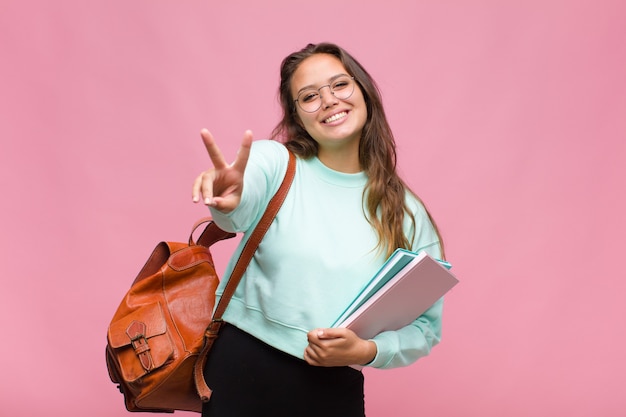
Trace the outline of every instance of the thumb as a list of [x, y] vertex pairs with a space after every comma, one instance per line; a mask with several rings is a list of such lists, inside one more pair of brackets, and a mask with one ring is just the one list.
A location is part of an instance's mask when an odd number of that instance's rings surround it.
[[315, 333], [319, 339], [331, 339], [343, 337], [343, 329], [335, 328], [319, 328], [321, 329], [316, 329]]

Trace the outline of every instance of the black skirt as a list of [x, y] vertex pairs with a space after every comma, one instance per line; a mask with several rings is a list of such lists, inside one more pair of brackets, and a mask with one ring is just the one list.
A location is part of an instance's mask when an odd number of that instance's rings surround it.
[[349, 367], [322, 367], [312, 366], [301, 360], [274, 348], [233, 326], [227, 324], [222, 329], [210, 353], [204, 372], [208, 385], [213, 391], [210, 401], [203, 406], [202, 417], [364, 417], [364, 381], [362, 372]]

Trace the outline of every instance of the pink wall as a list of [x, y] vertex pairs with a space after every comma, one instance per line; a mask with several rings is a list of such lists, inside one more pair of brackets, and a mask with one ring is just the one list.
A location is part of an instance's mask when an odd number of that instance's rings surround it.
[[[385, 1], [377, 5], [355, 0], [299, 3], [290, 1], [3, 1], [0, 5], [0, 160], [2, 256], [0, 303], [0, 405], [2, 415], [20, 417], [51, 411], [51, 416], [126, 416], [121, 396], [108, 380], [103, 355], [106, 328], [116, 306], [157, 240], [184, 239], [191, 224], [206, 211], [190, 202], [191, 179], [209, 164], [197, 132], [208, 126], [231, 157], [244, 129], [252, 129], [258, 138], [267, 137], [277, 118], [275, 95], [279, 62], [286, 54], [310, 42], [335, 41], [351, 51], [379, 81], [398, 143], [402, 173], [432, 209], [445, 235], [449, 257], [461, 282], [447, 298], [443, 343], [429, 357], [406, 369], [367, 372], [367, 408], [369, 417], [457, 416], [461, 417], [624, 416], [626, 282], [621, 262], [625, 246], [626, 68], [626, 3], [619, 1]], [[222, 245], [216, 254], [223, 267], [232, 245]]]

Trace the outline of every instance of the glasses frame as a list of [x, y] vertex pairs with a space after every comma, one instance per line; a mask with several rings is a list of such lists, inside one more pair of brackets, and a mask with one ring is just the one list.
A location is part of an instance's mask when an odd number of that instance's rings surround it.
[[353, 82], [351, 94], [344, 98], [340, 98], [336, 96], [331, 83], [323, 85], [316, 89], [315, 89], [319, 94], [319, 106], [314, 110], [305, 110], [299, 100], [299, 98], [303, 93], [302, 91], [294, 101], [301, 110], [307, 113], [314, 113], [318, 111], [322, 106], [322, 98], [321, 89], [327, 87], [328, 87], [331, 94], [336, 97], [340, 100], [345, 100], [349, 98], [353, 95], [356, 85], [356, 81], [354, 76], [343, 75], [334, 79], [336, 80], [345, 77], [349, 79]]

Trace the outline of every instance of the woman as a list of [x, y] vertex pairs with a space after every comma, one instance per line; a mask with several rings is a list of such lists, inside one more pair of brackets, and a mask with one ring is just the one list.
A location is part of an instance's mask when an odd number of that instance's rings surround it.
[[[354, 58], [335, 44], [312, 44], [290, 55], [282, 62], [280, 92], [283, 117], [273, 132], [273, 139], [253, 142], [251, 132], [246, 132], [234, 164], [227, 164], [210, 132], [203, 130], [201, 134], [214, 166], [195, 180], [192, 200], [207, 203], [217, 224], [225, 230], [250, 233], [285, 175], [289, 149], [297, 156], [296, 177], [282, 207], [258, 249], [223, 317], [227, 323], [209, 355], [205, 376], [214, 393], [202, 412], [204, 416], [342, 416], [364, 416], [363, 374], [348, 365], [363, 365], [381, 368], [403, 367], [426, 355], [440, 339], [442, 299], [411, 324], [397, 331], [382, 332], [371, 340], [364, 340], [348, 329], [328, 328], [396, 247], [427, 251], [432, 257], [443, 258], [441, 239], [425, 207], [396, 174], [395, 142], [383, 110], [380, 95], [371, 77]], [[240, 249], [240, 245], [224, 274], [229, 276]], [[216, 293], [221, 294], [226, 278]]]

